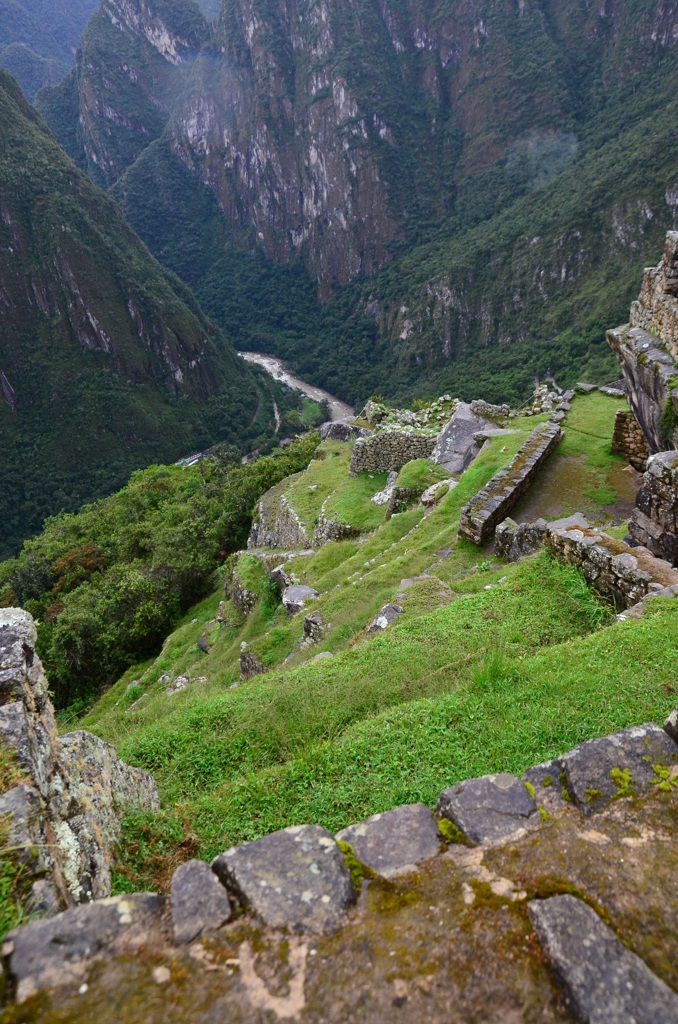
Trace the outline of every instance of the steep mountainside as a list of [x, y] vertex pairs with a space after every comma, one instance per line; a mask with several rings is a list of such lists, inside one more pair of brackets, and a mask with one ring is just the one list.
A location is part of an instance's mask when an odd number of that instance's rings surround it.
[[247, 368], [202, 313], [189, 289], [157, 264], [109, 198], [72, 164], [10, 77], [0, 71], [0, 314], [0, 432], [3, 456], [0, 465], [0, 549], [5, 555], [39, 526], [45, 516], [118, 488], [135, 468], [158, 460], [168, 461], [222, 439], [245, 441], [273, 428], [271, 410]]
[[59, 0], [6, 0], [0, 7], [0, 65], [15, 75], [26, 95], [31, 99], [44, 84], [56, 84], [73, 65], [75, 52], [88, 19], [97, 7], [98, 0], [68, 0], [67, 4]]
[[[106, 0], [86, 31], [76, 70], [58, 90], [43, 91], [39, 103], [50, 124], [78, 162], [114, 192], [152, 250], [196, 287], [201, 301], [229, 327], [243, 318], [261, 342], [351, 398], [363, 398], [373, 384], [365, 365], [388, 370], [394, 394], [441, 381], [465, 389], [479, 347], [488, 348], [492, 382], [482, 386], [489, 398], [525, 392], [534, 374], [559, 360], [561, 375], [581, 371], [582, 362], [607, 374], [603, 327], [611, 320], [605, 278], [617, 279], [614, 301], [624, 310], [646, 253], [656, 248], [676, 209], [675, 73], [678, 14], [665, 2], [553, 3], [548, 0], [458, 0], [410, 5], [394, 0], [267, 4], [260, 0], [224, 0], [218, 24], [211, 28], [192, 4]], [[209, 268], [248, 260], [231, 288], [231, 275], [213, 272], [206, 281], [184, 253], [196, 250]], [[280, 325], [279, 295], [288, 295], [292, 279], [298, 306]], [[184, 216], [186, 204], [207, 214], [198, 220]], [[328, 306], [319, 310], [308, 280]]]

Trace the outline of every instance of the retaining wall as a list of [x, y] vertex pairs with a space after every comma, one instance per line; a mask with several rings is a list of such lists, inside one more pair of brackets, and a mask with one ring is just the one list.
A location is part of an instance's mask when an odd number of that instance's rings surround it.
[[678, 453], [669, 450], [650, 457], [636, 501], [636, 507], [629, 522], [629, 534], [633, 541], [646, 547], [656, 556], [668, 560], [673, 566], [678, 565]]
[[631, 411], [620, 409], [616, 414], [611, 447], [613, 452], [622, 455], [635, 468], [641, 472], [645, 471], [648, 457], [650, 453], [647, 441], [640, 425]]
[[355, 443], [349, 470], [351, 476], [363, 472], [388, 472], [402, 468], [406, 463], [419, 458], [428, 458], [432, 455], [438, 435], [419, 433], [404, 430], [386, 429], [365, 438], [358, 438]]
[[493, 534], [496, 526], [505, 518], [518, 500], [528, 489], [537, 472], [559, 443], [564, 433], [557, 423], [547, 422], [535, 429], [507, 468], [498, 472], [486, 486], [461, 510], [459, 535], [478, 545], [484, 545]]

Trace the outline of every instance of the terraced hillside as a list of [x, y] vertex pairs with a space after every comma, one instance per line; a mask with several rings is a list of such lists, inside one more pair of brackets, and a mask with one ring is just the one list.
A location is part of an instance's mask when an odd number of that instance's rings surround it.
[[[665, 715], [676, 701], [671, 677], [678, 606], [658, 599], [642, 620], [615, 624], [613, 609], [592, 595], [579, 571], [542, 553], [510, 565], [457, 536], [460, 510], [497, 471], [507, 465], [544, 415], [510, 419], [511, 431], [490, 439], [474, 462], [433, 505], [415, 503], [390, 517], [369, 498], [385, 486], [383, 474], [345, 475], [353, 442], [324, 441], [306, 470], [277, 485], [263, 500], [273, 510], [283, 497], [310, 531], [322, 505], [341, 509], [360, 535], [304, 549], [251, 548], [234, 557], [223, 572], [229, 584], [189, 611], [156, 659], [132, 667], [80, 723], [115, 744], [125, 759], [152, 771], [161, 788], [163, 813], [128, 818], [118, 869], [119, 887], [164, 886], [177, 862], [189, 853], [208, 858], [229, 846], [299, 821], [316, 821], [333, 830], [400, 803], [421, 800], [432, 805], [442, 785], [499, 769], [518, 772], [591, 736]], [[515, 512], [517, 519], [554, 518], [584, 507], [590, 521], [623, 535], [639, 478], [609, 447], [618, 398], [595, 393], [574, 398], [565, 422], [565, 438]], [[311, 588], [301, 611], [291, 616], [280, 602], [278, 566], [294, 586]], [[400, 471], [407, 482], [439, 476], [438, 467], [421, 459]], [[386, 605], [399, 608], [385, 629], [375, 625]], [[560, 473], [568, 484], [555, 501], [553, 481]]]

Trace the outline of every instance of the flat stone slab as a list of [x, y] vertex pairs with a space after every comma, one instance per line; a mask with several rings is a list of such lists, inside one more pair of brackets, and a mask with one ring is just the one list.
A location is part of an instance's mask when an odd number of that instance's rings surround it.
[[437, 813], [453, 822], [472, 843], [477, 844], [503, 842], [522, 833], [528, 827], [536, 826], [540, 819], [536, 802], [522, 781], [511, 774], [501, 773], [464, 781], [441, 792], [436, 808]]
[[306, 601], [313, 599], [319, 596], [318, 591], [310, 587], [302, 585], [292, 585], [285, 590], [282, 596], [282, 602], [287, 612], [290, 617], [299, 613], [303, 608]]
[[381, 608], [378, 614], [368, 627], [367, 633], [371, 634], [382, 631], [392, 624], [403, 611], [402, 606], [395, 604], [387, 604]]
[[203, 933], [214, 931], [230, 920], [232, 911], [227, 891], [207, 863], [199, 860], [192, 860], [181, 865], [173, 875], [171, 886], [171, 909], [175, 943], [188, 944]]
[[436, 821], [428, 807], [421, 803], [414, 803], [375, 815], [363, 822], [349, 826], [338, 833], [336, 838], [351, 845], [356, 857], [383, 877], [390, 878], [416, 870], [417, 866], [440, 853], [441, 838]]
[[662, 729], [652, 723], [627, 729], [606, 737], [586, 741], [559, 758], [565, 775], [564, 782], [575, 804], [587, 816], [600, 809], [615, 798], [639, 793], [662, 781], [654, 766], [671, 767], [678, 764], [678, 744]]
[[3, 944], [3, 951], [8, 958], [9, 972], [17, 986], [17, 1001], [22, 1002], [41, 990], [82, 982], [93, 962], [120, 952], [137, 949], [158, 940], [163, 902], [162, 897], [147, 892], [100, 900], [70, 909], [52, 918], [33, 921], [7, 934]]
[[249, 843], [231, 849], [216, 857], [212, 864], [213, 870], [235, 899], [245, 908], [249, 908], [268, 925], [318, 933], [330, 932], [342, 924], [345, 913], [355, 898], [352, 881], [341, 852], [333, 836], [324, 828], [314, 825], [303, 825], [284, 829]]
[[474, 435], [486, 429], [492, 429], [496, 426], [485, 418], [474, 413], [469, 403], [460, 403], [454, 414], [438, 436], [435, 449], [432, 455], [432, 460], [442, 466], [450, 473], [462, 473], [478, 455], [480, 447]]
[[623, 946], [614, 933], [588, 905], [571, 895], [559, 895], [543, 900], [533, 900], [528, 905], [528, 913], [538, 938], [575, 1015], [586, 1024], [678, 1024], [678, 995], [653, 973], [640, 958]]
[[582, 393], [587, 394], [597, 390], [599, 386], [589, 384], [582, 382], [577, 382], [576, 386], [576, 390]]

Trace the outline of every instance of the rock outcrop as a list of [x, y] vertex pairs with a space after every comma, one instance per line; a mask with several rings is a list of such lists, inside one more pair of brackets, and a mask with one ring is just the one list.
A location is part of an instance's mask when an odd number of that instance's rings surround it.
[[667, 233], [663, 257], [658, 266], [646, 269], [639, 298], [631, 305], [630, 323], [607, 333], [607, 340], [622, 368], [629, 404], [634, 415], [641, 427], [652, 454], [678, 445], [678, 389], [676, 385], [678, 349], [678, 231], [671, 231]]
[[0, 796], [0, 811], [10, 815], [10, 846], [17, 849], [35, 881], [33, 887], [34, 905], [48, 911], [109, 896], [111, 883], [109, 863], [113, 845], [119, 837], [119, 813], [126, 808], [159, 809], [157, 788], [151, 775], [121, 762], [112, 746], [90, 733], [79, 731], [59, 737], [42, 665], [35, 651], [37, 632], [31, 615], [20, 609], [0, 609], [0, 743], [13, 752], [26, 781]]
[[636, 505], [629, 522], [629, 535], [633, 543], [644, 546], [658, 558], [665, 559], [674, 566], [678, 566], [678, 455], [674, 450], [651, 456], [636, 499]]

